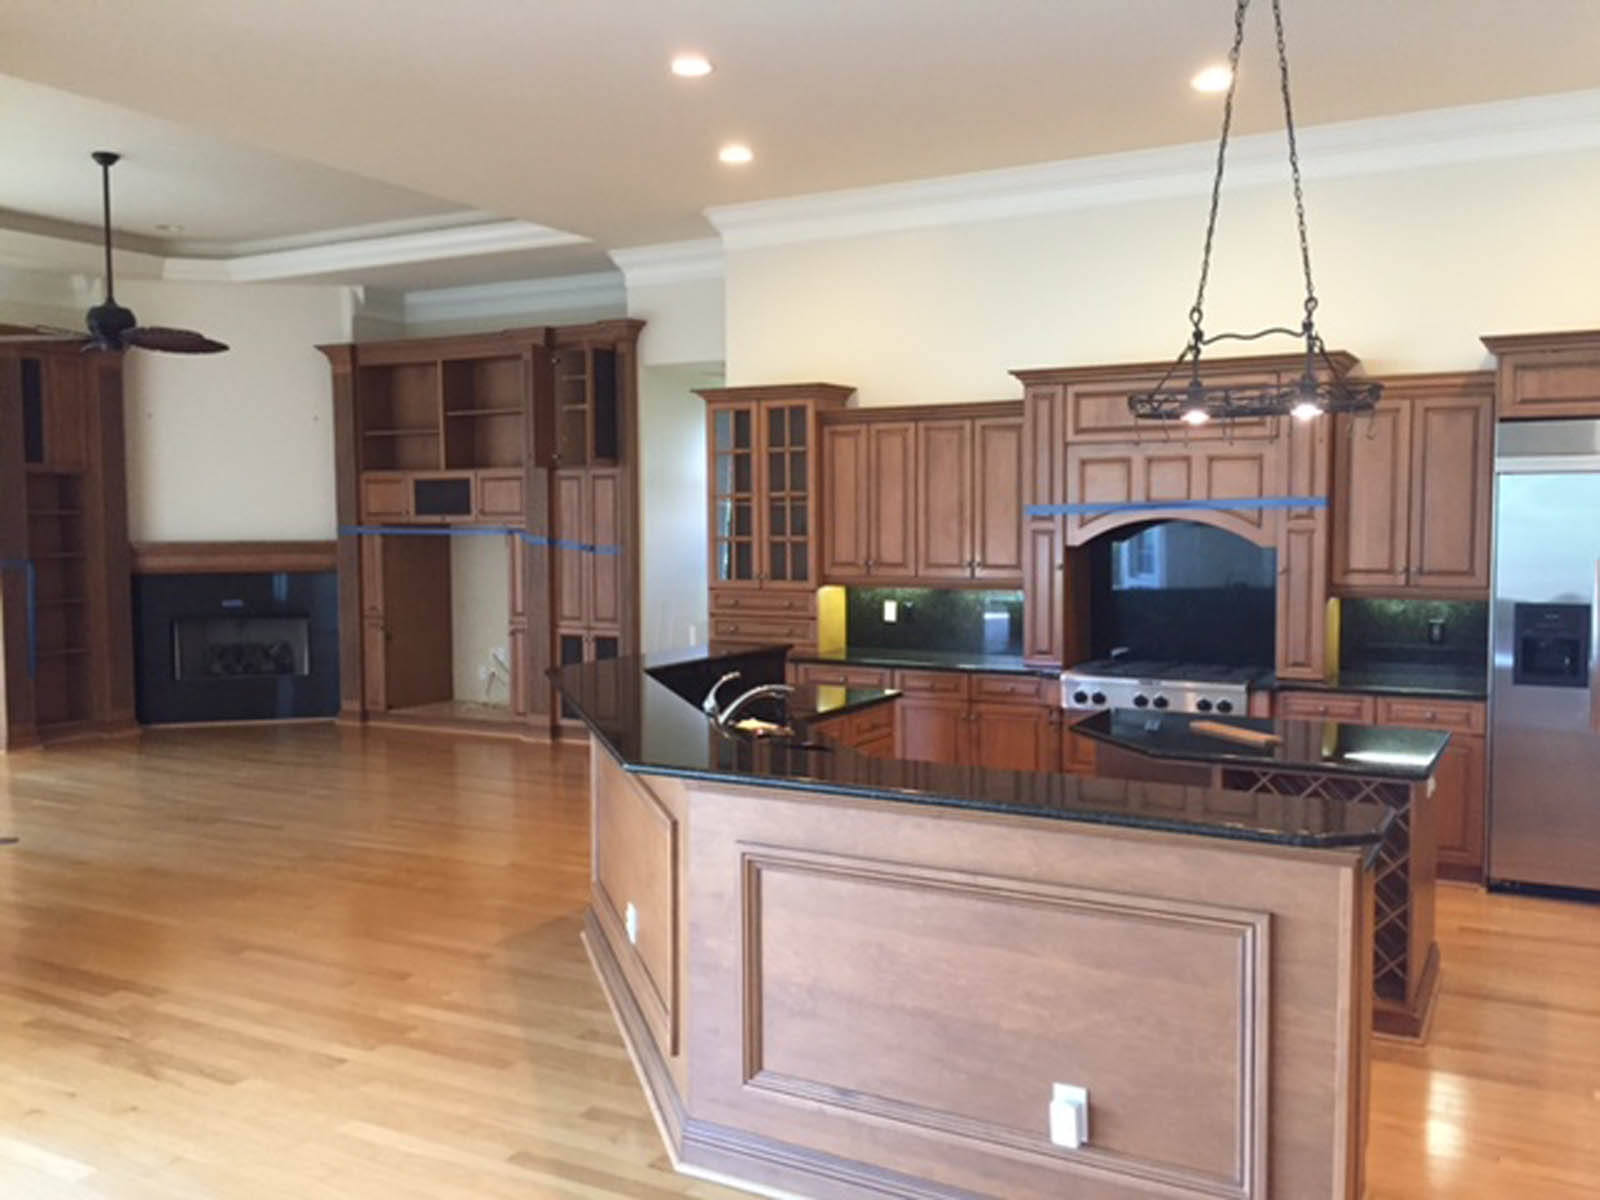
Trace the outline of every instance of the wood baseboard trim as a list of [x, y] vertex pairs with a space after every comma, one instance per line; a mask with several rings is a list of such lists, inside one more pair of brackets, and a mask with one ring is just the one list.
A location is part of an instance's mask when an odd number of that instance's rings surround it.
[[131, 569], [134, 574], [270, 573], [289, 572], [322, 572], [336, 570], [336, 540], [322, 541], [171, 542], [137, 543], [132, 545]]
[[365, 725], [448, 735], [517, 740], [534, 745], [558, 745], [564, 743], [551, 737], [541, 729], [532, 727], [520, 721], [494, 722], [469, 719], [454, 720], [443, 717], [414, 717], [388, 712], [367, 714]]
[[1439, 951], [1436, 943], [1431, 948], [1413, 1003], [1409, 1007], [1389, 1006], [1380, 1001], [1373, 1006], [1373, 1032], [1377, 1036], [1417, 1043], [1426, 1041], [1430, 1030], [1439, 990]]

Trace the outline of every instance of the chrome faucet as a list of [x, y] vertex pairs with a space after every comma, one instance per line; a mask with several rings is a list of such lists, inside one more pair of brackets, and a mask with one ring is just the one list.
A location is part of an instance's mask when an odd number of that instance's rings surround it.
[[713, 720], [719, 728], [726, 728], [738, 711], [749, 701], [766, 696], [786, 696], [794, 692], [795, 688], [787, 684], [776, 684], [770, 683], [756, 686], [741, 694], [732, 701], [719, 713], [713, 716]]
[[714, 719], [718, 718], [720, 709], [716, 699], [717, 691], [730, 681], [740, 678], [741, 673], [737, 671], [729, 671], [720, 677], [712, 686], [702, 701], [701, 705], [703, 712]]

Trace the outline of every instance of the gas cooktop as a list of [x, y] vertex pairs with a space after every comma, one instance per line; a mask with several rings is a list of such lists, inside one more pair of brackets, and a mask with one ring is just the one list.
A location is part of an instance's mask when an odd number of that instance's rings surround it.
[[1144, 708], [1191, 713], [1247, 713], [1250, 686], [1270, 671], [1264, 668], [1121, 658], [1096, 660], [1076, 665], [1061, 674], [1062, 707], [1075, 709]]

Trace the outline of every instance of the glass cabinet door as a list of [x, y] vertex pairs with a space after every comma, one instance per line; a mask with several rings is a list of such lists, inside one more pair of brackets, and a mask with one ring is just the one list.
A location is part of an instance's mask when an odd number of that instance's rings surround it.
[[717, 407], [710, 412], [711, 472], [712, 579], [716, 583], [758, 583], [756, 515], [757, 492], [756, 481], [756, 410], [754, 406]]
[[810, 482], [811, 451], [810, 404], [769, 405], [763, 413], [765, 468], [765, 578], [772, 583], [806, 585], [812, 583], [814, 566], [811, 561]]

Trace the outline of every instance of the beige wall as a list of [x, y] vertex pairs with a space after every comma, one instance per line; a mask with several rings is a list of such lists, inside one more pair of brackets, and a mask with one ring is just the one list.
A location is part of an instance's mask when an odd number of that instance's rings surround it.
[[641, 366], [640, 379], [642, 642], [647, 652], [675, 648], [706, 641], [708, 634], [705, 402], [691, 389], [720, 384], [720, 363], [698, 366]]
[[[498, 651], [508, 660], [510, 546], [507, 536], [474, 535], [450, 537], [451, 566], [453, 685], [455, 699], [485, 701], [485, 683], [479, 676], [480, 669], [488, 665], [491, 653]], [[502, 705], [510, 702], [504, 680], [496, 682], [488, 701]]]
[[[1199, 260], [1206, 199], [1189, 197], [895, 233], [731, 251], [727, 255], [727, 372], [731, 385], [821, 379], [856, 385], [863, 404], [943, 403], [1018, 396], [1007, 369], [1166, 358], [1182, 348]], [[1478, 334], [1598, 326], [1600, 152], [1585, 151], [1307, 182], [1307, 201], [1324, 336], [1329, 345], [1358, 354], [1370, 372], [1473, 368], [1488, 362]], [[1210, 331], [1296, 322], [1301, 296], [1287, 184], [1225, 192], [1207, 311]], [[1262, 352], [1291, 345], [1273, 341]]]
[[349, 340], [349, 315], [346, 289], [326, 286], [149, 283], [132, 280], [118, 288], [120, 301], [134, 309], [142, 323], [192, 327], [230, 344], [227, 354], [188, 356], [129, 351], [125, 371], [130, 536], [136, 541], [328, 539], [336, 535], [330, 369], [315, 344]]

